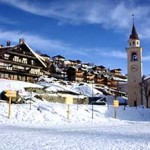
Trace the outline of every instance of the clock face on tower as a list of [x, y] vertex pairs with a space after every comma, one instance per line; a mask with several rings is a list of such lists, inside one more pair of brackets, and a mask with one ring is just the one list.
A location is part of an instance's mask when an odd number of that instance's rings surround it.
[[137, 65], [132, 65], [130, 69], [131, 69], [131, 71], [135, 72], [135, 71], [139, 70], [138, 69]]

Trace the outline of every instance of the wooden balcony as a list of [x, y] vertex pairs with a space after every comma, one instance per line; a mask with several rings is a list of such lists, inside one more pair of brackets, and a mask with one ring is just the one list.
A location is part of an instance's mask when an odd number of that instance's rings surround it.
[[12, 65], [16, 65], [26, 67], [38, 68], [42, 68], [40, 65], [39, 67], [37, 63], [37, 65], [28, 64], [14, 61], [8, 60], [0, 59], [0, 63], [1, 62]]

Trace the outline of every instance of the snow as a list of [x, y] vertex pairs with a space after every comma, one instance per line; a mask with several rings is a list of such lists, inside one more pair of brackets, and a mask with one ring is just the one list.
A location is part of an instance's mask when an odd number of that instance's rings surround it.
[[[139, 107], [135, 108], [120, 106], [116, 111], [116, 118], [114, 118], [114, 107], [111, 105], [102, 106], [98, 105], [93, 105], [93, 120], [92, 117], [92, 105], [83, 105], [71, 104], [69, 108], [70, 115], [68, 120], [67, 108], [67, 104], [51, 103], [46, 101], [42, 101], [35, 98], [33, 98], [34, 102], [32, 102], [30, 110], [30, 104], [11, 104], [11, 115], [9, 120], [8, 115], [8, 103], [4, 102], [0, 102], [0, 149], [10, 150], [24, 150], [22, 149], [35, 150], [99, 150], [150, 150], [150, 110], [144, 107]], [[0, 92], [8, 88], [12, 90], [21, 89], [23, 93], [23, 87], [33, 86], [36, 87], [42, 87], [36, 84], [32, 84], [19, 81], [15, 81], [0, 79]], [[85, 91], [84, 89], [81, 90]]]
[[87, 96], [98, 95], [102, 95], [102, 92], [98, 91], [97, 89], [93, 88], [95, 86], [91, 84], [85, 84], [87, 83], [82, 84], [84, 83], [80, 84], [79, 83], [75, 84], [70, 88], [78, 92], [79, 93], [83, 94]]
[[12, 80], [0, 79], [0, 92], [4, 91], [5, 90], [10, 90], [21, 91], [25, 91], [24, 88], [27, 87], [33, 87], [42, 88], [42, 86], [36, 84], [30, 83], [19, 81]]

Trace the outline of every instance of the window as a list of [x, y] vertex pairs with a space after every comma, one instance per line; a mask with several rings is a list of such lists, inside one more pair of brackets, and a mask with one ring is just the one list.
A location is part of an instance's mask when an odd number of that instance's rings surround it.
[[34, 60], [31, 60], [31, 65], [34, 65]]
[[137, 61], [138, 59], [137, 54], [136, 53], [132, 53], [131, 57], [131, 61]]
[[23, 63], [27, 64], [27, 58], [23, 58], [22, 60], [22, 64]]
[[5, 76], [4, 72], [3, 74], [2, 72], [0, 75], [1, 78], [4, 78]]
[[19, 62], [19, 57], [18, 56], [14, 56], [13, 61]]
[[10, 55], [6, 54], [4, 54], [4, 59], [7, 59], [8, 60]]
[[6, 73], [5, 76], [5, 78], [9, 79], [7, 78], [9, 78], [9, 74]]

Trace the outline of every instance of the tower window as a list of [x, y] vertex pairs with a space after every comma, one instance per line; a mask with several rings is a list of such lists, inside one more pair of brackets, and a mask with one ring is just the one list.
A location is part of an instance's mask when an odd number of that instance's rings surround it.
[[131, 57], [131, 61], [137, 61], [138, 59], [137, 54], [136, 53], [132, 53]]

